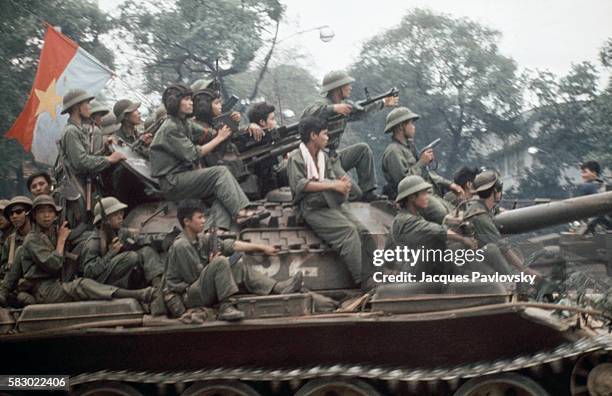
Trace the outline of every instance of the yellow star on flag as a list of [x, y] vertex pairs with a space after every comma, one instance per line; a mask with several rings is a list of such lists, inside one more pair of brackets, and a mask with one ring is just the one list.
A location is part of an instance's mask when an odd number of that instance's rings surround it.
[[35, 93], [39, 100], [39, 104], [35, 116], [37, 116], [43, 112], [47, 112], [51, 115], [52, 119], [55, 119], [57, 115], [56, 112], [56, 106], [62, 103], [62, 96], [57, 95], [56, 90], [56, 81], [54, 78], [49, 85], [46, 91], [35, 89]]

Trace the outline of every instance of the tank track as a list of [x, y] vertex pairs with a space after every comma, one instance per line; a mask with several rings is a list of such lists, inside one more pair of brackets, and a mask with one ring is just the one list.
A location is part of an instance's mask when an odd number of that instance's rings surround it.
[[543, 351], [535, 354], [518, 356], [514, 358], [447, 368], [423, 369], [408, 369], [400, 367], [380, 367], [353, 365], [313, 366], [315, 367], [284, 369], [269, 369], [248, 367], [232, 368], [223, 368], [178, 372], [163, 372], [101, 371], [81, 374], [70, 378], [70, 386], [100, 381], [113, 381], [154, 384], [170, 384], [217, 380], [264, 381], [280, 381], [305, 380], [320, 377], [332, 377], [359, 378], [375, 380], [408, 382], [433, 381], [453, 381], [532, 368], [548, 364], [554, 365], [566, 359], [598, 351], [612, 352], [612, 336], [607, 333], [593, 337], [582, 338], [574, 342], [564, 344], [550, 351]]

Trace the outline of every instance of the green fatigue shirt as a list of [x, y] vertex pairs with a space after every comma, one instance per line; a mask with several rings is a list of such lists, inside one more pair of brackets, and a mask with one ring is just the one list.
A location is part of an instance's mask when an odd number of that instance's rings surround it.
[[150, 153], [148, 147], [144, 143], [138, 136], [136, 130], [130, 131], [123, 125], [113, 134], [118, 138], [132, 147], [135, 152], [145, 158], [149, 158]]
[[427, 169], [427, 166], [421, 162], [413, 140], [409, 138], [405, 145], [394, 138], [383, 153], [382, 164], [383, 175], [394, 193], [397, 194], [397, 187], [399, 183], [405, 176], [412, 175], [422, 176], [425, 180], [429, 181], [433, 184], [435, 193], [440, 196], [440, 186], [448, 188], [452, 182], [432, 171]]
[[2, 248], [0, 258], [0, 278], [1, 280], [10, 269], [9, 265], [9, 261], [12, 241], [14, 238], [14, 244], [12, 260], [12, 264], [15, 263], [15, 255], [18, 248], [23, 245], [24, 239], [25, 241], [25, 236], [23, 236], [15, 229], [8, 237], [2, 245]]
[[408, 209], [402, 209], [393, 220], [391, 230], [392, 234], [392, 238], [396, 246], [407, 246], [412, 249], [418, 249], [422, 247], [431, 249], [438, 248], [445, 248], [447, 240], [447, 227], [433, 222], [428, 221], [419, 215], [412, 214]]
[[199, 155], [196, 145], [193, 142], [193, 137], [190, 121], [173, 116], [169, 116], [160, 127], [154, 137], [150, 147], [151, 152], [150, 157], [153, 177], [161, 178], [167, 175], [193, 170]]
[[[115, 252], [111, 247], [110, 241], [106, 247], [105, 252], [102, 252], [101, 235], [101, 230], [97, 228], [91, 232], [82, 249], [80, 259], [82, 270], [85, 276], [89, 278], [96, 278], [102, 273], [107, 270], [112, 266], [111, 261], [119, 252]], [[120, 241], [125, 244], [127, 239], [130, 238], [134, 241], [136, 241], [136, 234], [125, 228], [121, 228], [117, 235]]]
[[474, 229], [476, 239], [480, 248], [481, 248], [490, 243], [498, 243], [502, 237], [493, 220], [493, 210], [489, 210], [485, 205], [484, 200], [478, 199], [474, 199], [469, 202], [466, 210], [464, 214], [464, 220], [468, 220], [472, 225]]
[[[166, 286], [169, 291], [179, 294], [183, 294], [191, 284], [198, 280], [203, 269], [209, 262], [208, 258], [209, 254], [208, 248], [210, 235], [199, 236], [195, 241], [191, 241], [183, 231], [175, 240], [168, 253], [166, 275]], [[235, 241], [230, 239], [220, 240], [221, 254], [228, 257], [234, 253], [234, 245]]]
[[[83, 177], [84, 175], [96, 174], [110, 167], [111, 163], [102, 155], [90, 154], [90, 132], [89, 127], [79, 125], [69, 118], [60, 141], [60, 155], [65, 167], [68, 167], [74, 175]], [[56, 175], [63, 172], [61, 169], [56, 169]]]
[[[334, 112], [333, 108], [334, 104], [329, 97], [323, 97], [306, 107], [302, 114], [301, 118], [308, 116], [317, 116], [326, 119], [328, 122], [328, 130], [330, 134], [334, 133], [336, 135], [330, 137], [327, 147], [332, 151], [337, 150], [340, 144], [342, 134], [343, 134], [350, 117], [350, 121], [357, 121], [363, 118], [368, 113], [382, 109], [384, 106], [384, 101], [380, 100], [372, 103], [364, 107], [364, 111], [354, 112], [349, 117], [341, 116]], [[351, 101], [344, 100], [342, 103], [353, 104]]]
[[[305, 187], [310, 181], [307, 177], [306, 165], [300, 150], [297, 149], [290, 153], [287, 165], [287, 173], [289, 181], [289, 185], [294, 197], [294, 204], [298, 205], [298, 209], [301, 214], [308, 210], [323, 208], [337, 208], [345, 201], [341, 194], [333, 191], [311, 192], [304, 191]], [[332, 169], [328, 155], [324, 152], [325, 158], [325, 180], [330, 181], [335, 180], [336, 176]]]
[[54, 231], [51, 238], [42, 232], [36, 224], [27, 236], [22, 247], [21, 256], [21, 263], [25, 279], [36, 282], [51, 279], [60, 279], [64, 262], [64, 256], [57, 253], [56, 250], [57, 238]]
[[462, 201], [460, 197], [453, 191], [449, 191], [444, 195], [443, 199], [452, 205], [452, 206], [456, 207]]

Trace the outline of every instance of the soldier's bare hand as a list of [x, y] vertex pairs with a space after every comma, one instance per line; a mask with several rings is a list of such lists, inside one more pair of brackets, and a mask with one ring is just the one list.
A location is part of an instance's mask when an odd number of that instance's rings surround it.
[[399, 105], [399, 96], [391, 96], [383, 99], [384, 105], [384, 107], [395, 107]]
[[426, 165], [428, 165], [435, 159], [433, 149], [428, 149], [423, 152], [420, 157], [420, 161]]
[[107, 146], [114, 145], [118, 145], [118, 141], [116, 137], [114, 136], [110, 136], [106, 139], [105, 144]]
[[221, 256], [221, 252], [219, 251], [218, 251], [214, 253], [210, 253], [208, 256], [209, 262], [218, 257]]
[[116, 253], [118, 253], [122, 250], [123, 246], [123, 245], [117, 236], [111, 241], [111, 250]]
[[341, 103], [339, 104], [335, 104], [333, 107], [334, 112], [342, 115], [347, 116], [351, 113], [353, 108], [351, 105], [345, 103]]
[[241, 116], [239, 112], [234, 111], [230, 113], [230, 118], [234, 121], [238, 123], [240, 122], [241, 118]]
[[462, 187], [455, 183], [453, 183], [449, 186], [451, 190], [453, 190], [459, 197], [463, 197], [465, 196], [465, 192]]
[[63, 221], [65, 222], [59, 227], [58, 234], [58, 240], [61, 240], [66, 241], [71, 231], [69, 227], [68, 228], [68, 223], [67, 221]]
[[269, 256], [274, 256], [278, 254], [278, 250], [277, 247], [269, 245], [265, 245], [263, 246], [262, 247], [262, 253]]
[[230, 137], [232, 132], [231, 131], [230, 127], [226, 125], [222, 125], [224, 126], [220, 129], [219, 129], [216, 137], [221, 141], [225, 141], [228, 137]]
[[114, 164], [127, 159], [127, 157], [123, 153], [116, 151], [111, 154], [111, 155], [107, 157], [107, 160], [112, 164]]
[[336, 181], [335, 186], [335, 190], [341, 194], [342, 194], [346, 197], [349, 193], [352, 187], [352, 185], [351, 181], [349, 177], [345, 175], [340, 179]]
[[261, 141], [265, 133], [261, 127], [255, 123], [250, 123], [248, 129], [249, 134], [253, 137], [255, 141]]
[[144, 143], [146, 146], [150, 145], [153, 139], [153, 135], [150, 133], [144, 133], [140, 138]]

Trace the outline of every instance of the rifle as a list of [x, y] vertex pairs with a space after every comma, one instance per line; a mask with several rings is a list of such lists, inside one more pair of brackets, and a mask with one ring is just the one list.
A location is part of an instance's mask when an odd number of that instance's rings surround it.
[[207, 247], [208, 254], [208, 258], [209, 262], [217, 255], [220, 250], [218, 235], [218, 231], [214, 220], [209, 232], [209, 237]]
[[346, 116], [339, 114], [333, 116], [328, 119], [328, 122], [332, 122], [337, 121], [345, 117], [348, 117], [348, 121], [353, 121], [360, 116], [365, 112], [365, 107], [375, 102], [383, 99], [389, 97], [395, 97], [399, 96], [399, 91], [395, 86], [386, 92], [373, 97], [370, 96], [367, 87], [364, 89], [366, 97], [365, 99], [356, 102], [352, 101], [346, 101], [346, 103], [351, 105], [353, 108], [350, 114]]
[[231, 96], [228, 100], [223, 103], [222, 108], [222, 113], [227, 113], [232, 111], [232, 110], [239, 101], [239, 97], [235, 95], [231, 95]]
[[[64, 252], [65, 261], [64, 262], [61, 273], [61, 278], [62, 282], [67, 282], [71, 281], [74, 277], [77, 271], [78, 265], [78, 260], [79, 256], [77, 254], [70, 252], [66, 245]], [[66, 193], [61, 193], [60, 204], [62, 208], [59, 219], [58, 230], [66, 221], [67, 212], [66, 205], [67, 200], [66, 197]], [[70, 238], [67, 240], [70, 241]]]
[[[86, 206], [86, 210], [90, 215], [92, 212], [92, 176], [88, 173], [86, 178], [85, 195]], [[94, 132], [93, 123], [90, 127], [89, 140], [89, 154], [92, 154], [94, 150], [93, 146], [94, 142], [93, 136]]]
[[108, 241], [110, 237], [112, 243], [112, 238], [114, 234], [110, 226], [104, 207], [102, 203], [102, 197], [98, 195], [97, 203], [100, 207], [100, 211], [101, 219], [100, 223], [101, 225], [101, 233], [102, 233], [100, 241], [101, 247], [101, 252], [104, 256], [108, 251]]

